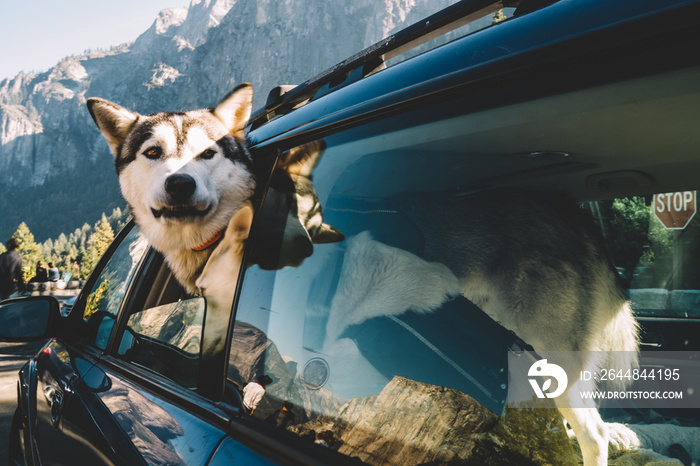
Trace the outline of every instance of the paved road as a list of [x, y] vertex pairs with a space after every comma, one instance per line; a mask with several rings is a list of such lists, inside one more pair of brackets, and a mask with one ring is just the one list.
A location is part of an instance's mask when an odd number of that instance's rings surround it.
[[11, 422], [16, 406], [16, 394], [17, 372], [32, 355], [36, 354], [44, 343], [19, 344], [13, 343], [0, 343], [0, 465], [7, 465], [8, 451], [8, 441]]

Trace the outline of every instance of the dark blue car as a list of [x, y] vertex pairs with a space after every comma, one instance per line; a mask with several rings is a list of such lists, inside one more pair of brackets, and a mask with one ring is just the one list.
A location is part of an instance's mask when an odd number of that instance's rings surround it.
[[[132, 221], [122, 230], [95, 269], [67, 316], [60, 315], [58, 301], [49, 297], [18, 298], [0, 303], [0, 336], [3, 341], [49, 341], [18, 373], [18, 404], [11, 427], [10, 464], [220, 465], [225, 464], [561, 464], [579, 461], [563, 426], [548, 410], [508, 411], [509, 355], [520, 354], [528, 345], [463, 297], [452, 299], [430, 312], [415, 312], [411, 295], [384, 295], [361, 314], [343, 313], [337, 309], [352, 308], [353, 285], [341, 278], [352, 239], [367, 235], [384, 246], [422, 257], [425, 232], [393, 205], [418, 192], [465, 196], [485, 188], [510, 186], [567, 193], [588, 209], [603, 231], [608, 250], [624, 282], [642, 330], [642, 370], [679, 369], [685, 393], [700, 392], [696, 353], [700, 350], [700, 228], [696, 215], [681, 229], [667, 229], [653, 213], [657, 193], [694, 193], [700, 181], [700, 0], [554, 0], [500, 2], [464, 0], [366, 50], [301, 85], [276, 89], [250, 122], [251, 152], [259, 163], [261, 189], [245, 261], [255, 265], [241, 267], [224, 354], [202, 359], [200, 338], [207, 319], [205, 298], [187, 295]], [[325, 150], [312, 178], [327, 223], [341, 231], [348, 240], [315, 246], [312, 254], [298, 267], [280, 267], [284, 227], [267, 221], [284, 217], [290, 206], [272, 201], [273, 168], [281, 153], [320, 140]], [[600, 408], [605, 419], [642, 425], [655, 422], [681, 429], [700, 426], [698, 410], [661, 403], [651, 408], [632, 402]], [[693, 446], [683, 444], [680, 435], [656, 453], [695, 462]], [[266, 394], [251, 415], [241, 402], [244, 389], [262, 380]], [[505, 5], [507, 19], [464, 34], [460, 27], [482, 17], [490, 18]], [[688, 356], [669, 367], [659, 355], [670, 350]], [[398, 311], [381, 310], [402, 303]]]

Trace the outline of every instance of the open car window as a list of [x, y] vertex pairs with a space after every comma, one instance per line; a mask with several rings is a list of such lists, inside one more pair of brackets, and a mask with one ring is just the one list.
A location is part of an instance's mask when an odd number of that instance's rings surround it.
[[197, 387], [197, 379], [199, 375], [200, 355], [203, 325], [206, 307], [205, 299], [200, 296], [158, 306], [134, 313], [129, 318], [119, 345], [118, 356], [129, 362], [164, 376], [184, 387], [193, 389]]
[[175, 383], [189, 389], [196, 389], [200, 373], [203, 324], [206, 314], [206, 300], [202, 297], [192, 296], [187, 293], [175, 278], [160, 254], [151, 250], [148, 269], [140, 279], [142, 283], [131, 298], [124, 328], [117, 335], [115, 356], [129, 363], [165, 377]]

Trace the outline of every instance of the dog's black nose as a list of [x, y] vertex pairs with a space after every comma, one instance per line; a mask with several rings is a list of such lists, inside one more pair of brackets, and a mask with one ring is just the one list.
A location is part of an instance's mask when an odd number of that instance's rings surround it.
[[196, 182], [192, 176], [184, 174], [173, 174], [168, 177], [165, 182], [165, 190], [172, 200], [179, 203], [183, 203], [189, 199], [194, 193], [196, 189]]

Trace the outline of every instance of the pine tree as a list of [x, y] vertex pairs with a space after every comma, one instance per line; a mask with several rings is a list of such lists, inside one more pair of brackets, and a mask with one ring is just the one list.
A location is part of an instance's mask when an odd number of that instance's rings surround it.
[[118, 232], [124, 227], [129, 216], [128, 210], [121, 211], [123, 210], [118, 207], [113, 210], [111, 215], [107, 218], [114, 232]]
[[69, 249], [67, 253], [65, 255], [63, 261], [65, 263], [66, 267], [72, 267], [73, 263], [77, 262], [77, 260], [79, 253], [78, 247], [74, 244], [71, 244]]
[[35, 275], [35, 267], [38, 261], [43, 260], [43, 257], [41, 249], [36, 243], [33, 235], [30, 231], [26, 223], [22, 222], [12, 236], [19, 243], [18, 252], [23, 260], [23, 276], [26, 282]]
[[86, 252], [82, 262], [81, 273], [85, 279], [93, 269], [101, 257], [114, 239], [114, 233], [105, 214], [103, 214], [101, 219], [95, 226], [94, 232], [89, 238], [87, 242]]
[[[35, 275], [35, 266], [37, 261], [53, 262], [58, 268], [61, 273], [72, 273], [72, 279], [85, 279], [91, 272], [114, 238], [114, 232], [123, 228], [129, 216], [129, 211], [115, 208], [109, 216], [103, 213], [101, 220], [96, 223], [94, 227], [86, 223], [68, 235], [62, 233], [55, 239], [49, 239], [39, 244], [35, 243], [34, 237], [24, 221], [19, 227], [13, 236], [22, 246], [18, 250], [23, 259], [25, 280]], [[5, 245], [0, 243], [0, 254], [6, 250]]]

